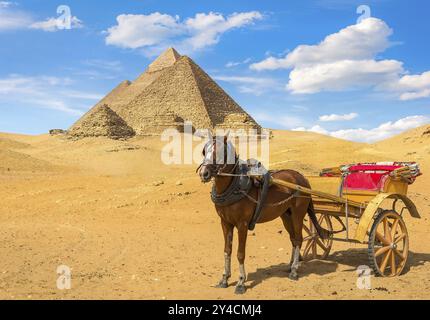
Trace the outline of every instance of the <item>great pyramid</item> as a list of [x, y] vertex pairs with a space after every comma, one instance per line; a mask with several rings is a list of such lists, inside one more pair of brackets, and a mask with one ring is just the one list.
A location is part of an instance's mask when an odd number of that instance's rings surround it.
[[256, 129], [260, 131], [261, 127], [219, 86], [196, 64], [188, 56], [180, 56], [175, 49], [169, 48], [152, 63], [134, 82], [124, 81], [113, 90], [75, 124], [71, 128], [69, 132], [72, 136], [79, 132], [81, 137], [84, 131], [100, 126], [93, 121], [100, 121], [97, 117], [92, 117], [93, 111], [106, 104], [124, 123], [132, 128], [136, 135], [158, 135], [167, 128], [183, 129], [183, 121], [191, 121], [194, 129], [214, 129], [219, 128], [242, 129]]

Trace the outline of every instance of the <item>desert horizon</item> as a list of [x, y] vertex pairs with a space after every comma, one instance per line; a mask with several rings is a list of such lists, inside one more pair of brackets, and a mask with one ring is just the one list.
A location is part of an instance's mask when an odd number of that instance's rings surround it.
[[[421, 1], [369, 0], [366, 5], [355, 1], [321, 0], [200, 2], [132, 1], [71, 1], [66, 5], [50, 1], [0, 1], [0, 235], [0, 300], [143, 300], [143, 309], [154, 299], [161, 307], [155, 312], [173, 317], [239, 316], [259, 317], [292, 309], [287, 301], [271, 304], [269, 300], [430, 300], [430, 85], [428, 4]], [[325, 312], [320, 307], [310, 311]]]
[[[5, 244], [0, 250], [5, 259], [0, 262], [1, 299], [238, 299], [232, 288], [225, 291], [212, 287], [218, 279], [222, 264], [222, 233], [219, 226], [219, 219], [210, 200], [209, 185], [202, 185], [195, 171], [196, 165], [166, 166], [160, 161], [160, 151], [163, 145], [159, 137], [136, 137], [122, 142], [102, 137], [72, 140], [59, 136], [42, 135], [36, 136], [5, 134], [0, 135], [0, 173], [3, 183], [0, 190], [2, 201], [0, 233]], [[366, 245], [335, 243], [328, 259], [303, 263], [300, 270], [301, 277], [298, 282], [289, 280], [285, 268], [291, 253], [288, 235], [280, 222], [258, 225], [254, 232], [250, 232], [248, 254], [249, 289], [243, 299], [427, 299], [430, 245], [423, 240], [430, 223], [428, 197], [430, 185], [425, 177], [430, 168], [428, 135], [424, 135], [426, 126], [376, 144], [356, 143], [306, 132], [273, 131], [270, 147], [270, 169], [288, 168], [297, 170], [308, 175], [317, 175], [321, 168], [356, 162], [404, 160], [419, 162], [424, 175], [411, 186], [409, 194], [422, 216], [421, 221], [405, 215], [410, 235], [410, 257], [406, 272], [398, 278], [372, 278], [372, 290], [357, 290], [356, 285], [356, 267], [367, 263]], [[63, 264], [72, 267], [72, 290], [58, 290], [55, 286], [57, 266]]]

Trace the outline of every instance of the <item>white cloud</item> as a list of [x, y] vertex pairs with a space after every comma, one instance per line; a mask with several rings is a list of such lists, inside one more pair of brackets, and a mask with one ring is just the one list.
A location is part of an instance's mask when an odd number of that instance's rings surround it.
[[307, 111], [310, 109], [306, 106], [300, 105], [292, 105], [291, 108], [298, 111]]
[[[27, 29], [36, 29], [45, 31], [50, 32], [54, 32], [59, 30], [66, 29], [64, 26], [64, 22], [62, 18], [49, 18], [43, 21], [35, 21], [31, 14], [24, 11], [19, 10], [15, 7], [16, 3], [7, 1], [0, 1], [0, 31], [14, 30]], [[70, 29], [82, 28], [84, 23], [76, 17], [72, 16], [70, 22]]]
[[294, 131], [304, 131], [313, 132], [325, 135], [330, 135], [329, 131], [328, 131], [319, 125], [315, 125], [309, 128], [308, 129], [304, 127], [299, 127], [292, 130]]
[[70, 25], [69, 27], [65, 27], [63, 19], [59, 18], [49, 18], [43, 21], [35, 22], [30, 25], [31, 30], [32, 29], [36, 29], [41, 30], [48, 32], [54, 32], [66, 29], [75, 29], [82, 28], [83, 24], [81, 20], [74, 16], [72, 16], [70, 21]]
[[201, 49], [218, 43], [220, 36], [224, 33], [230, 30], [252, 24], [257, 20], [261, 20], [263, 18], [262, 14], [256, 11], [251, 12], [235, 13], [227, 17], [220, 14], [211, 12], [207, 14], [203, 13], [199, 13], [193, 18], [188, 18], [185, 22], [186, 27], [192, 36], [183, 41], [185, 46], [190, 45], [195, 50]]
[[299, 126], [304, 126], [305, 122], [300, 117], [292, 116], [279, 115], [279, 116], [274, 115], [263, 112], [257, 112], [259, 113], [254, 113], [252, 114], [253, 118], [257, 120], [259, 122], [266, 122], [269, 126], [272, 125], [281, 127], [287, 129], [291, 129], [295, 128]]
[[0, 8], [7, 8], [11, 7], [14, 3], [7, 1], [0, 1]]
[[219, 75], [217, 76], [213, 76], [214, 79], [220, 81], [236, 84], [238, 84], [238, 88], [240, 92], [244, 93], [248, 93], [256, 95], [260, 95], [266, 91], [275, 89], [280, 86], [274, 79], [270, 78], [242, 76], [225, 76]]
[[121, 14], [117, 18], [117, 24], [107, 30], [106, 44], [126, 48], [134, 49], [143, 47], [152, 46], [162, 43], [175, 36], [183, 33], [182, 27], [178, 21], [179, 18], [157, 12], [146, 15]]
[[90, 100], [97, 101], [101, 100], [104, 96], [104, 95], [96, 93], [86, 92], [79, 91], [75, 90], [65, 90], [59, 92], [62, 96], [72, 98], [86, 100]]
[[358, 114], [356, 113], [351, 113], [347, 114], [338, 114], [324, 115], [319, 117], [319, 121], [325, 122], [340, 121], [349, 121], [354, 119], [358, 117]]
[[395, 81], [403, 71], [402, 64], [395, 60], [385, 60], [381, 61], [369, 60], [362, 60], [358, 61], [348, 60], [344, 60], [335, 62], [323, 64], [317, 64], [293, 69], [290, 74], [290, 78], [286, 88], [294, 94], [308, 94], [317, 93], [321, 91], [338, 91], [363, 87], [374, 86], [378, 86], [389, 81]]
[[366, 129], [360, 128], [339, 130], [335, 131], [329, 131], [318, 125], [310, 128], [300, 127], [293, 130], [297, 131], [310, 131], [342, 139], [360, 142], [365, 142], [370, 143], [385, 139], [400, 133], [406, 130], [409, 130], [426, 124], [430, 122], [430, 117], [417, 115], [415, 116], [409, 116], [395, 121], [391, 121], [384, 123], [373, 129]]
[[232, 61], [228, 62], [225, 66], [228, 68], [232, 68], [237, 66], [250, 63], [252, 59], [250, 58], [246, 58], [245, 60], [236, 62]]
[[181, 21], [179, 16], [173, 16], [157, 12], [146, 15], [121, 14], [117, 18], [117, 25], [111, 27], [106, 31], [107, 35], [105, 40], [107, 45], [112, 45], [124, 48], [135, 49], [142, 48], [149, 54], [155, 54], [159, 51], [168, 46], [175, 46], [183, 52], [199, 50], [215, 44], [219, 42], [221, 35], [230, 30], [243, 27], [263, 18], [262, 14], [256, 11], [251, 12], [235, 13], [226, 17], [219, 13], [210, 12], [208, 13], [199, 13], [192, 17]]
[[73, 82], [72, 79], [47, 76], [28, 77], [19, 75], [11, 75], [5, 78], [0, 78], [0, 105], [25, 106], [49, 109], [68, 113], [74, 115], [81, 115], [85, 109], [100, 99], [101, 95], [94, 93], [69, 89]]
[[317, 45], [300, 45], [282, 58], [269, 57], [260, 62], [252, 64], [250, 68], [257, 71], [283, 69], [291, 69], [286, 89], [294, 94], [311, 94], [323, 91], [335, 91], [355, 89], [365, 87], [396, 94], [400, 100], [408, 100], [430, 97], [430, 71], [419, 75], [408, 75], [403, 66], [403, 62], [395, 60], [377, 60], [377, 55], [385, 51], [390, 45], [389, 38], [393, 32], [384, 21], [376, 18], [367, 18], [357, 24], [349, 26], [336, 33], [330, 35]]
[[383, 52], [390, 44], [388, 37], [392, 34], [392, 30], [388, 27], [384, 21], [374, 18], [370, 18], [362, 21], [360, 24], [352, 25], [326, 37], [322, 42], [317, 45], [301, 45], [288, 54], [283, 58], [278, 58], [270, 57], [260, 62], [251, 65], [251, 69], [258, 70], [288, 69], [293, 67], [310, 66], [317, 64], [331, 63], [344, 60], [367, 60], [373, 57], [378, 53]]
[[430, 97], [430, 70], [419, 75], [406, 75], [401, 78], [398, 83], [399, 90], [406, 91], [400, 95], [400, 100], [411, 100], [421, 98]]
[[3, 31], [11, 30], [24, 29], [28, 27], [31, 23], [32, 19], [30, 15], [26, 13], [12, 8], [14, 3], [10, 2], [2, 1], [0, 4], [0, 32]]

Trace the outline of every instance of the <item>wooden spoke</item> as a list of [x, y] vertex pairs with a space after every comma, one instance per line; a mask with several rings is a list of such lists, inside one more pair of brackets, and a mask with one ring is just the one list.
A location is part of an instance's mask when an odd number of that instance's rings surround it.
[[389, 250], [386, 254], [382, 261], [381, 265], [380, 266], [381, 273], [384, 274], [384, 272], [389, 261], [389, 259], [391, 255], [391, 250]]
[[389, 224], [388, 218], [387, 217], [383, 220], [384, 230], [384, 238], [390, 243], [392, 242], [391, 237], [391, 230]]
[[312, 245], [313, 239], [312, 239], [308, 241], [306, 245], [303, 253], [303, 257], [306, 257], [308, 254], [310, 250]]
[[395, 249], [393, 250], [394, 252], [402, 261], [406, 259], [405, 258], [401, 252], [399, 250]]
[[399, 224], [399, 221], [400, 220], [396, 219], [393, 224], [392, 227], [392, 231], [391, 238], [393, 242], [393, 239], [395, 239], [396, 231], [397, 233], [397, 228]]
[[303, 228], [308, 235], [312, 235], [312, 233], [310, 229], [305, 225], [303, 225]]
[[313, 241], [312, 244], [312, 255], [313, 259], [316, 259], [317, 257], [317, 245], [316, 241]]
[[[321, 259], [325, 259], [329, 253], [331, 248], [332, 243], [332, 239], [326, 239], [322, 240], [319, 236], [314, 225], [311, 220], [308, 220], [305, 226], [304, 224], [303, 228], [305, 236], [303, 240], [305, 244], [302, 256], [304, 260]], [[317, 214], [317, 219], [318, 223], [328, 230], [332, 230], [331, 220], [329, 216], [322, 214]]]
[[384, 236], [377, 231], [376, 232], [376, 237], [383, 245], [388, 246], [391, 244]]
[[392, 251], [391, 249], [391, 274], [393, 277], [396, 273], [397, 268], [396, 266], [395, 255]]
[[328, 250], [327, 249], [327, 248], [323, 242], [318, 238], [317, 237], [316, 242], [320, 248], [324, 251]]
[[382, 254], [386, 253], [390, 248], [390, 246], [386, 246], [384, 247], [383, 247], [379, 249], [375, 252], [375, 257], [377, 257], [381, 255]]
[[407, 234], [403, 234], [400, 236], [396, 239], [395, 239], [394, 243], [397, 244], [402, 240], [405, 239], [406, 235]]

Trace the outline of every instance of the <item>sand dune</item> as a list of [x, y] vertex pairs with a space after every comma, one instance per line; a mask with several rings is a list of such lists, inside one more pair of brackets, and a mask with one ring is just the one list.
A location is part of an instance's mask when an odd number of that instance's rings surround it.
[[[218, 218], [209, 197], [210, 185], [202, 185], [195, 173], [195, 166], [165, 166], [160, 162], [161, 142], [158, 137], [137, 137], [124, 142], [103, 138], [89, 138], [75, 141], [59, 136], [33, 136], [0, 134], [0, 237], [2, 245], [0, 251], [0, 298], [10, 299], [25, 298], [58, 299], [62, 298], [145, 299], [237, 298], [232, 287], [225, 290], [211, 288], [222, 274], [223, 256], [223, 240]], [[289, 281], [284, 265], [289, 261], [291, 249], [287, 233], [283, 229], [281, 221], [257, 226], [255, 234], [249, 237], [247, 256], [248, 282], [249, 290], [243, 298], [258, 299], [309, 298], [355, 299], [364, 298], [427, 298], [430, 287], [430, 241], [428, 241], [430, 184], [425, 174], [411, 188], [410, 195], [417, 205], [423, 218], [419, 221], [406, 217], [411, 239], [411, 255], [407, 273], [395, 279], [372, 278], [373, 290], [357, 290], [356, 285], [356, 267], [367, 262], [365, 246], [335, 243], [332, 254], [327, 261], [314, 261], [301, 265], [299, 282]], [[428, 125], [376, 144], [354, 143], [312, 133], [301, 132], [275, 131], [271, 144], [271, 168], [295, 168], [309, 175], [316, 174], [323, 167], [353, 162], [396, 160], [420, 162], [426, 175], [430, 168], [429, 136], [424, 135]], [[72, 290], [61, 291], [56, 288], [56, 269], [61, 263], [72, 267]], [[233, 282], [238, 275], [237, 262], [233, 261]]]

